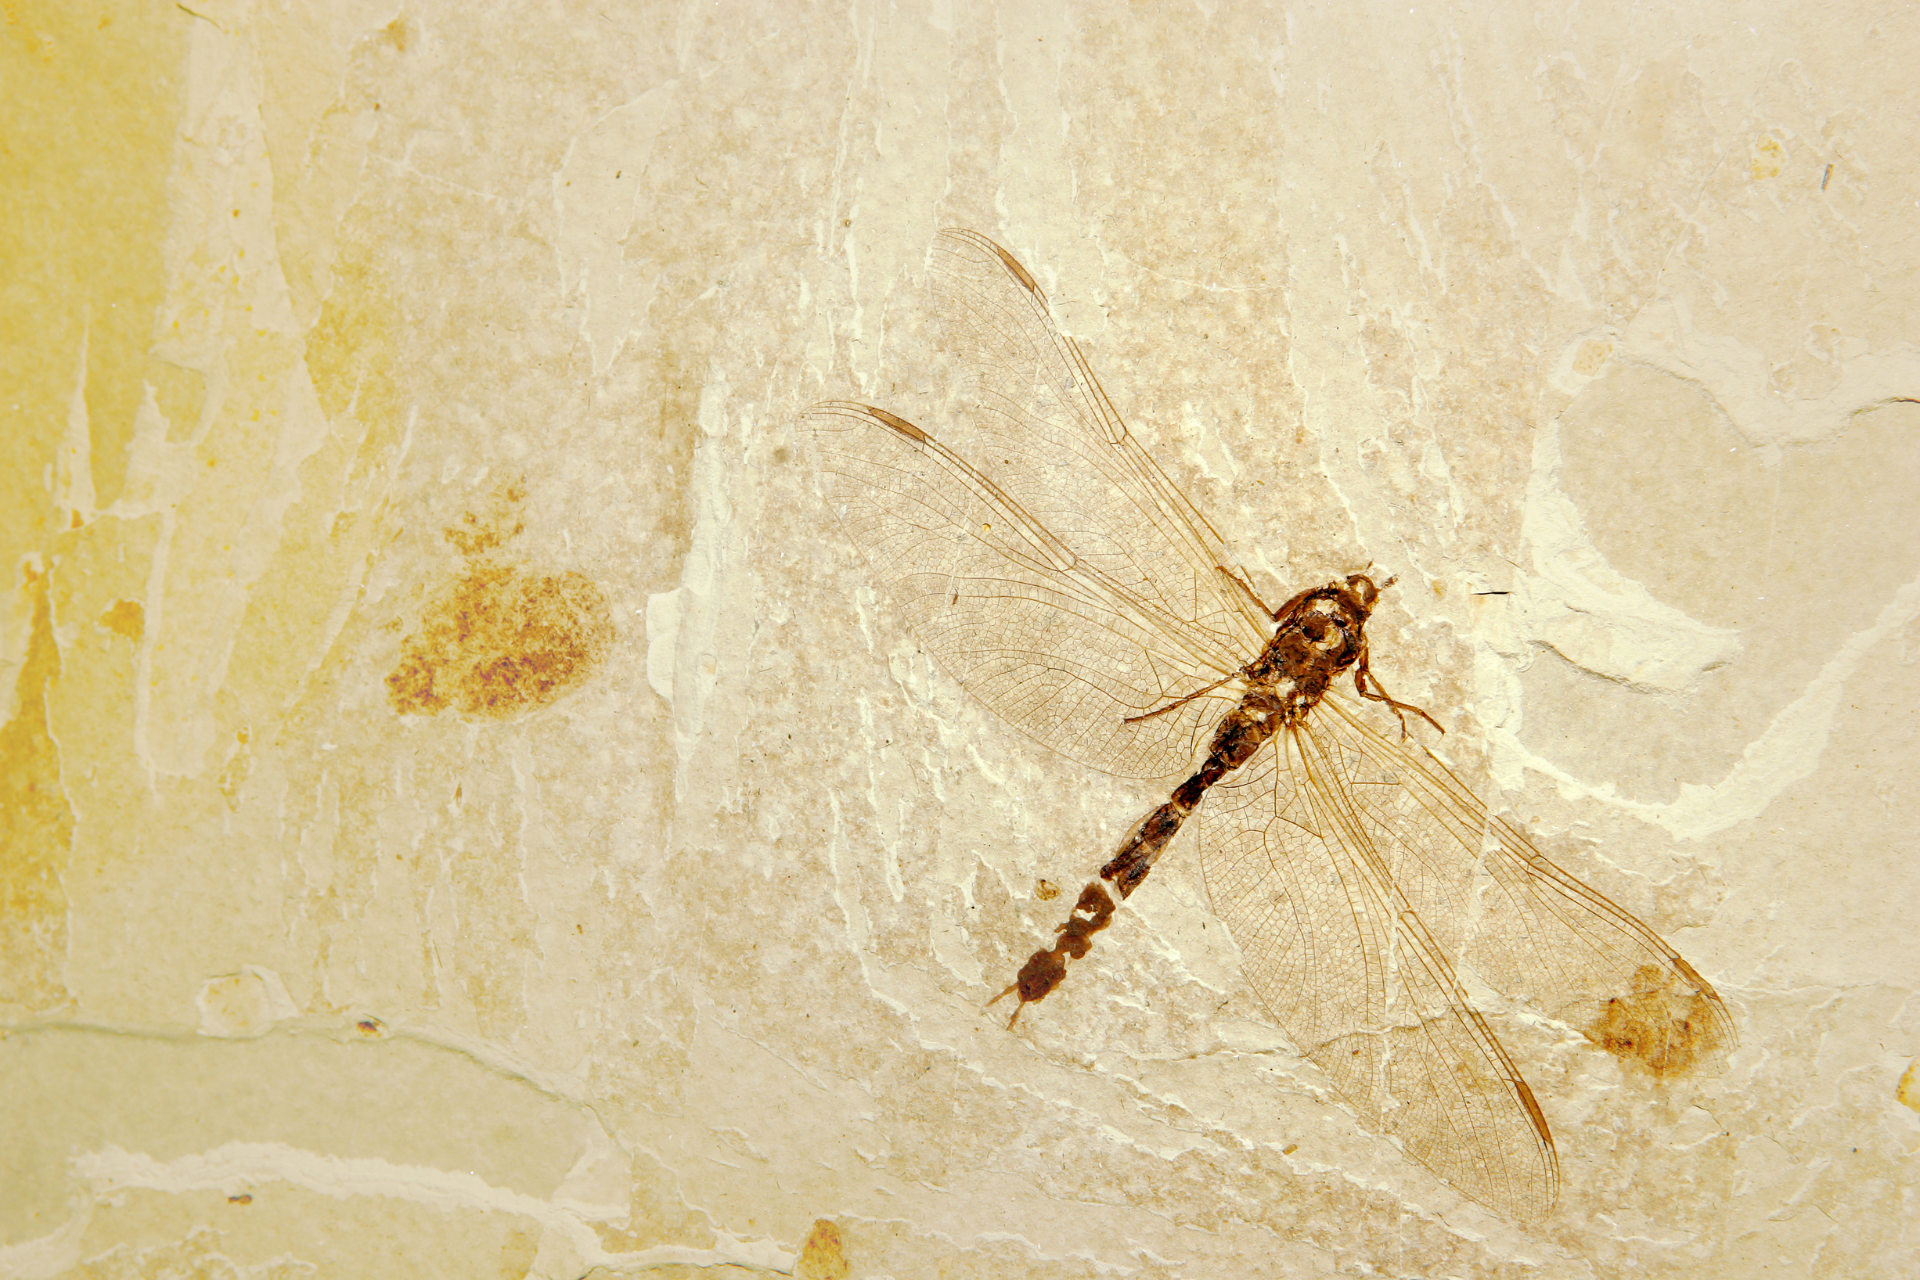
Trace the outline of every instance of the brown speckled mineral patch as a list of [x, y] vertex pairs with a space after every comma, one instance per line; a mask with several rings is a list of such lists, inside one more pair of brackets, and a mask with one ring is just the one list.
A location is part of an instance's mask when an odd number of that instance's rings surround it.
[[588, 577], [573, 570], [545, 576], [506, 566], [486, 565], [473, 567], [425, 610], [420, 627], [403, 641], [400, 660], [386, 678], [388, 698], [396, 713], [433, 715], [450, 706], [467, 717], [501, 719], [549, 704], [565, 690], [583, 681], [603, 660], [614, 634], [605, 595]]

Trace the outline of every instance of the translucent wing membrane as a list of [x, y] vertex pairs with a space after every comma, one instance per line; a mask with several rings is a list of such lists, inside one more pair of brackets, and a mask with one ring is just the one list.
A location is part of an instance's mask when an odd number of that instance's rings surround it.
[[1468, 937], [1450, 937], [1447, 944], [1493, 986], [1578, 1029], [1610, 1052], [1635, 1059], [1656, 1074], [1719, 1073], [1738, 1038], [1732, 1019], [1719, 995], [1675, 950], [1636, 917], [1552, 863], [1509, 823], [1489, 815], [1484, 803], [1432, 756], [1373, 729], [1351, 702], [1330, 696], [1317, 711], [1314, 728], [1341, 747], [1355, 774], [1377, 780], [1362, 792], [1362, 811], [1383, 842], [1400, 851], [1394, 875], [1426, 917], [1475, 922]]
[[1280, 1023], [1363, 1117], [1401, 1140], [1409, 1153], [1472, 1197], [1518, 1220], [1537, 1218], [1554, 1203], [1559, 1174], [1549, 1131], [1533, 1095], [1481, 1015], [1471, 1008], [1452, 965], [1459, 956], [1492, 985], [1574, 1025], [1601, 1046], [1660, 1072], [1718, 1068], [1735, 1039], [1731, 1020], [1713, 988], [1640, 921], [1547, 861], [1433, 759], [1369, 728], [1352, 702], [1330, 694], [1310, 718], [1231, 780], [1212, 789], [1197, 815], [1203, 864], [1213, 906], [1241, 947], [1249, 981]]
[[1378, 841], [1353, 792], [1377, 783], [1356, 774], [1336, 746], [1304, 727], [1282, 735], [1234, 781], [1215, 787], [1198, 813], [1204, 870], [1213, 905], [1241, 948], [1247, 977], [1279, 1023], [1369, 1125], [1400, 1139], [1408, 1153], [1473, 1198], [1519, 1220], [1537, 1219], [1552, 1206], [1560, 1177], [1550, 1134], [1530, 1090], [1483, 1018], [1469, 1004], [1442, 946], [1391, 874], [1390, 861], [1404, 850], [1390, 839]]
[[1038, 523], [1053, 531], [1093, 572], [1210, 640], [1236, 669], [1265, 643], [1273, 624], [1221, 572], [1230, 561], [1223, 540], [1131, 436], [1075, 342], [1060, 335], [1032, 278], [993, 242], [970, 231], [945, 231], [934, 248], [934, 296], [946, 342], [963, 369], [972, 423], [981, 441], [980, 464]]
[[1152, 720], [1125, 723], [1233, 675], [1264, 642], [1272, 624], [1227, 577], [1225, 544], [1129, 434], [1074, 342], [1057, 333], [1044, 299], [1022, 267], [984, 236], [947, 230], [935, 242], [934, 295], [948, 347], [962, 368], [979, 459], [964, 461], [925, 431], [883, 412], [847, 402], [819, 405], [803, 416], [826, 495], [925, 648], [974, 694], [1014, 727], [1087, 766], [1122, 776], [1166, 778], [1186, 771], [1210, 727], [1239, 695], [1233, 682]]
[[1238, 695], [1231, 683], [1164, 715], [1128, 722], [1233, 673], [1242, 661], [1222, 647], [1218, 636], [1169, 610], [1165, 594], [1136, 591], [1104, 574], [1032, 518], [1009, 494], [924, 432], [864, 406], [830, 402], [806, 413], [822, 487], [852, 540], [863, 549], [884, 592], [905, 615], [921, 645], [970, 691], [1016, 729], [1090, 767], [1122, 776], [1164, 778], [1186, 771], [1207, 733]]

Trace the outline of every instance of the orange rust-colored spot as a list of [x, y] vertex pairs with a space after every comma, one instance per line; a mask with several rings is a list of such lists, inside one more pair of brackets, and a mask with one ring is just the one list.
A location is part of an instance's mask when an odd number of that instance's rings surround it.
[[140, 642], [144, 631], [144, 609], [142, 603], [123, 599], [116, 601], [101, 614], [100, 622], [109, 629], [136, 644]]
[[252, 1203], [252, 1197], [250, 1193], [242, 1193], [235, 1195], [227, 1196], [228, 1203], [242, 1205], [247, 1205]]
[[614, 635], [606, 597], [592, 581], [576, 571], [541, 576], [504, 566], [474, 567], [426, 611], [419, 630], [403, 639], [401, 659], [386, 678], [389, 702], [400, 714], [434, 714], [450, 706], [469, 717], [504, 718], [551, 703], [560, 693], [584, 680], [603, 661]]
[[465, 556], [475, 557], [496, 549], [525, 530], [525, 524], [513, 513], [525, 500], [527, 492], [523, 481], [511, 480], [500, 486], [481, 504], [484, 510], [464, 512], [459, 524], [445, 528], [443, 534], [444, 538]]
[[488, 518], [472, 512], [463, 514], [461, 525], [448, 527], [443, 536], [464, 555], [475, 556], [498, 547], [506, 540], [524, 531], [524, 523], [515, 520], [509, 528], [502, 520]]
[[1059, 897], [1061, 891], [1058, 886], [1049, 880], [1041, 879], [1036, 882], [1035, 895], [1042, 900], [1050, 901]]
[[1609, 999], [1584, 1032], [1590, 1040], [1620, 1057], [1636, 1060], [1657, 1076], [1680, 1075], [1721, 1048], [1710, 996], [1702, 991], [1677, 989], [1676, 975], [1656, 965], [1646, 965], [1636, 970], [1633, 993]]
[[851, 1268], [844, 1255], [844, 1244], [840, 1230], [831, 1220], [819, 1219], [814, 1223], [810, 1233], [803, 1245], [793, 1271], [795, 1280], [846, 1280], [851, 1274]]
[[1904, 1105], [1916, 1111], [1920, 1111], [1920, 1058], [1911, 1063], [1903, 1074], [1896, 1088], [1896, 1097]]

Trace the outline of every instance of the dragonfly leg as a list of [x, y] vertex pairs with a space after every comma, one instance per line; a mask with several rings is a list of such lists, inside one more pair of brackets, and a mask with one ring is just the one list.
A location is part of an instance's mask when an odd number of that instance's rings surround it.
[[1247, 580], [1243, 573], [1225, 566], [1216, 566], [1219, 572], [1228, 578], [1265, 617], [1271, 618], [1275, 616], [1274, 611], [1266, 605]]
[[1132, 724], [1147, 720], [1171, 711], [1211, 692], [1230, 681], [1240, 677], [1244, 672], [1237, 671], [1213, 682], [1195, 691], [1141, 715], [1125, 717], [1123, 723]]
[[1355, 674], [1356, 688], [1363, 698], [1384, 703], [1395, 712], [1401, 723], [1403, 738], [1407, 737], [1406, 713], [1410, 712], [1425, 720], [1437, 730], [1444, 734], [1445, 730], [1427, 711], [1415, 705], [1398, 701], [1387, 694], [1377, 677], [1370, 672], [1367, 655], [1363, 652], [1356, 665]]

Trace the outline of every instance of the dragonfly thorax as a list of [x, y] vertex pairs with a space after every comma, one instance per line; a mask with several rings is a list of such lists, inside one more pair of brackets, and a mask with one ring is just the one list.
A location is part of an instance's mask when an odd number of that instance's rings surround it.
[[1301, 592], [1275, 612], [1276, 630], [1259, 656], [1242, 671], [1252, 698], [1257, 692], [1279, 700], [1282, 722], [1294, 723], [1319, 703], [1336, 678], [1366, 657], [1365, 625], [1380, 590], [1364, 575], [1351, 575], [1347, 580]]

